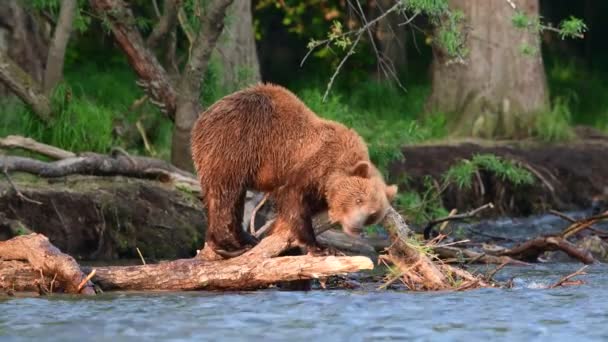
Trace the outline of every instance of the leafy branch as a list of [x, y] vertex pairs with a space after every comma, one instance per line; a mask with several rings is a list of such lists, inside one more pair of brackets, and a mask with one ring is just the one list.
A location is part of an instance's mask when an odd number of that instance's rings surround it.
[[[331, 26], [326, 39], [319, 40], [311, 39], [307, 45], [308, 51], [301, 61], [300, 66], [304, 64], [313, 51], [321, 47], [331, 48], [333, 46], [347, 52], [342, 58], [336, 69], [330, 78], [328, 85], [323, 97], [323, 102], [325, 102], [336, 78], [348, 58], [354, 54], [356, 46], [360, 43], [362, 36], [367, 33], [370, 37], [371, 43], [381, 68], [386, 74], [391, 76], [403, 89], [389, 61], [381, 57], [372, 37], [372, 28], [379, 22], [394, 13], [401, 15], [407, 20], [399, 26], [408, 25], [419, 15], [426, 14], [433, 24], [441, 28], [438, 35], [438, 44], [444, 47], [450, 56], [461, 57], [466, 53], [463, 34], [459, 30], [459, 24], [463, 18], [463, 13], [456, 11], [449, 11], [447, 0], [397, 0], [391, 7], [372, 20], [367, 20], [363, 10], [357, 1], [354, 5], [351, 1], [347, 2], [355, 11], [361, 20], [361, 26], [357, 29], [345, 31], [339, 21], [334, 21]], [[411, 17], [406, 16], [408, 12], [414, 13]]]

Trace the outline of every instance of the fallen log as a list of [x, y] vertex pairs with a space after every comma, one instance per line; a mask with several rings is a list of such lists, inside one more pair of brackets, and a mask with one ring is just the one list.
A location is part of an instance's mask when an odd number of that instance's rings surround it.
[[25, 292], [32, 292], [42, 294], [48, 293], [52, 287], [56, 291], [62, 291], [59, 285], [57, 286], [51, 286], [51, 284], [55, 285], [53, 281], [53, 277], [48, 276], [43, 273], [39, 272], [26, 262], [17, 260], [5, 261], [0, 259], [0, 289], [8, 293]]
[[96, 294], [92, 284], [86, 281], [83, 287], [79, 285], [87, 278], [81, 271], [79, 266], [72, 257], [63, 253], [49, 242], [45, 236], [34, 233], [29, 235], [19, 236], [6, 241], [0, 241], [0, 259], [7, 261], [16, 260], [25, 260], [35, 269], [43, 274], [48, 276], [52, 275], [67, 293], [90, 295]]
[[147, 157], [132, 156], [124, 153], [115, 153], [112, 155], [105, 155], [94, 153], [87, 153], [79, 156], [67, 158], [52, 162], [46, 162], [25, 157], [9, 156], [3, 156], [0, 160], [0, 169], [7, 173], [16, 172], [23, 172], [28, 173], [45, 178], [54, 178], [77, 174], [84, 175], [109, 176], [123, 176], [150, 179], [164, 177], [168, 174], [175, 174], [189, 178], [193, 178], [190, 174], [167, 163], [161, 160]]
[[[266, 238], [258, 245], [243, 255], [232, 259], [220, 261], [206, 261], [200, 258], [182, 259], [167, 262], [134, 266], [117, 266], [95, 267], [92, 279], [102, 290], [241, 290], [263, 288], [281, 282], [318, 278], [374, 268], [370, 259], [362, 256], [347, 257], [277, 256], [283, 251], [292, 247], [291, 238], [285, 234], [277, 233]], [[79, 285], [86, 277], [74, 260], [51, 245], [45, 237], [38, 233], [17, 237], [0, 243], [0, 265], [4, 271], [0, 273], [0, 289], [9, 290], [19, 289], [32, 290], [40, 280], [40, 275], [33, 271], [38, 269], [42, 270], [43, 275], [57, 274], [58, 288], [63, 288], [69, 293], [95, 294], [91, 283], [87, 284], [79, 292]], [[11, 260], [26, 260], [31, 268], [26, 267], [7, 264]], [[84, 268], [88, 274], [93, 269]]]
[[21, 149], [36, 153], [56, 160], [76, 157], [75, 153], [68, 151], [49, 145], [38, 142], [33, 139], [16, 135], [11, 135], [0, 139], [0, 148], [9, 149]]

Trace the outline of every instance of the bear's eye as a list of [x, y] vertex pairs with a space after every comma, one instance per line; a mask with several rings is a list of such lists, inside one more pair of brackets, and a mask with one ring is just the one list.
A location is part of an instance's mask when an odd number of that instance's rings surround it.
[[356, 198], [356, 204], [359, 204], [357, 205], [362, 204], [362, 199], [358, 198], [357, 200]]

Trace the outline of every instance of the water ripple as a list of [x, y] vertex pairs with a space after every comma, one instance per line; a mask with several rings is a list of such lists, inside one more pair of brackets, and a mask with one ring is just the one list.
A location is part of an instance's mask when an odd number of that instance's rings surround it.
[[236, 341], [262, 339], [272, 341], [278, 340], [309, 341], [316, 339], [336, 341], [419, 340], [546, 340], [608, 340], [608, 267], [600, 265], [590, 267], [583, 286], [545, 290], [535, 289], [535, 284], [547, 284], [579, 267], [575, 264], [541, 265], [531, 268], [509, 268], [501, 275], [506, 278], [516, 276], [516, 288], [511, 290], [489, 289], [455, 293], [414, 293], [350, 291], [330, 291], [294, 292], [268, 291], [225, 294], [205, 293], [107, 294], [93, 299], [73, 298], [69, 297], [0, 299], [0, 341], [24, 341], [38, 339], [53, 341], [125, 341], [133, 339], [183, 341], [208, 340]]

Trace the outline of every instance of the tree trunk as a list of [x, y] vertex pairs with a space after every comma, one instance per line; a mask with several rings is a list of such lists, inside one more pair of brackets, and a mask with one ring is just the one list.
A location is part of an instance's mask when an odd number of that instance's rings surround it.
[[223, 31], [217, 44], [217, 48], [223, 68], [222, 77], [222, 86], [225, 91], [232, 92], [251, 84], [261, 80], [258, 57], [256, 48], [252, 15], [251, 4], [251, 0], [241, 0], [233, 3], [227, 10], [226, 26]]
[[224, 18], [228, 7], [234, 0], [215, 0], [205, 6], [205, 14], [201, 21], [201, 27], [193, 43], [191, 54], [190, 58], [183, 72], [178, 89], [178, 106], [176, 114], [172, 140], [171, 160], [174, 165], [185, 170], [193, 170], [192, 159], [190, 149], [190, 133], [196, 119], [201, 110], [200, 99], [202, 78], [208, 66], [209, 60], [224, 26]]
[[[446, 63], [449, 57], [439, 48], [434, 46], [434, 59], [432, 67], [432, 92], [427, 103], [427, 111], [449, 114], [448, 121], [454, 135], [461, 136], [516, 138], [529, 135], [535, 119], [535, 113], [546, 109], [548, 102], [548, 93], [543, 62], [540, 52], [540, 38], [538, 33], [516, 28], [512, 22], [512, 18], [515, 12], [507, 1], [465, 0], [450, 0], [451, 9], [461, 9], [465, 15], [465, 26], [470, 28], [466, 43], [469, 52], [463, 63]], [[538, 16], [539, 12], [538, 0], [523, 0], [515, 2], [518, 8], [529, 16]], [[534, 55], [524, 54], [522, 50], [523, 45], [533, 49]]]
[[71, 34], [73, 23], [77, 8], [77, 0], [62, 0], [59, 16], [52, 41], [49, 48], [48, 53], [43, 84], [43, 89], [45, 94], [50, 94], [53, 88], [59, 83], [63, 76], [63, 72], [65, 53]]

